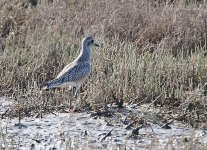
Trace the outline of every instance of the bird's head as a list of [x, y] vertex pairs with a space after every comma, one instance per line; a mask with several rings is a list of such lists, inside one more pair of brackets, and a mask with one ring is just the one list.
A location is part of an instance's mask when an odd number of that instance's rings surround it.
[[95, 43], [93, 37], [92, 36], [88, 36], [84, 38], [82, 42], [84, 44], [82, 45], [91, 46], [93, 45], [99, 47], [99, 45]]

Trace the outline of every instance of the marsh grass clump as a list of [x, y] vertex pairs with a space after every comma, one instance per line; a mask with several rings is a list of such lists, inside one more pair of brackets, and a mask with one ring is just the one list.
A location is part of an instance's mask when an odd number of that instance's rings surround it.
[[[71, 98], [67, 97], [64, 91], [58, 90], [52, 93], [51, 97], [47, 102], [47, 95], [44, 100], [39, 88], [41, 84], [53, 78], [61, 71], [63, 67], [74, 59], [78, 55], [81, 43], [81, 39], [86, 35], [91, 34], [95, 36], [96, 41], [102, 44], [101, 48], [93, 48], [92, 60], [93, 70], [90, 77], [82, 87], [82, 98], [94, 109], [102, 107], [107, 103], [113, 103], [116, 99], [121, 99], [125, 102], [141, 104], [146, 103], [156, 106], [165, 107], [178, 113], [177, 119], [188, 121], [204, 121], [206, 118], [206, 84], [207, 79], [206, 74], [207, 70], [206, 47], [206, 29], [207, 14], [205, 2], [197, 4], [180, 2], [176, 1], [170, 3], [162, 2], [158, 5], [155, 1], [147, 1], [143, 0], [135, 1], [121, 1], [117, 0], [109, 1], [86, 0], [76, 1], [41, 1], [34, 7], [25, 7], [25, 0], [14, 0], [10, 1], [2, 0], [0, 4], [1, 9], [0, 28], [0, 67], [0, 94], [3, 95], [7, 94], [13, 97], [17, 97], [17, 104], [13, 111], [20, 111], [24, 115], [34, 110], [38, 111], [50, 106], [54, 106], [63, 104]], [[32, 88], [34, 95], [29, 94]]]

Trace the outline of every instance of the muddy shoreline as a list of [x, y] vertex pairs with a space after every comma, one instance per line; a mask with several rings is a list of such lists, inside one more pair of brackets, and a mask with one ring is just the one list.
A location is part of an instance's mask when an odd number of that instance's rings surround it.
[[[168, 149], [172, 148], [179, 149], [194, 148], [201, 149], [207, 145], [207, 130], [194, 129], [183, 123], [174, 120], [169, 124], [169, 128], [165, 128], [166, 122], [162, 120], [154, 119], [152, 118], [156, 118], [155, 113], [158, 110], [153, 110], [153, 108], [148, 109], [146, 105], [144, 106], [138, 106], [134, 108], [126, 106], [122, 109], [118, 109], [110, 108], [111, 116], [104, 117], [104, 115], [94, 115], [94, 112], [72, 113], [65, 113], [55, 112], [51, 114], [44, 114], [42, 118], [32, 117], [25, 117], [20, 120], [17, 118], [10, 118], [6, 117], [1, 120], [1, 136], [0, 149], [30, 149], [34, 150], [39, 149], [57, 150], [72, 149], [146, 149]], [[2, 114], [14, 102], [1, 98], [0, 113]], [[133, 120], [137, 120], [137, 122], [133, 123]], [[139, 131], [133, 133], [137, 129]], [[145, 121], [144, 125], [142, 121]]]

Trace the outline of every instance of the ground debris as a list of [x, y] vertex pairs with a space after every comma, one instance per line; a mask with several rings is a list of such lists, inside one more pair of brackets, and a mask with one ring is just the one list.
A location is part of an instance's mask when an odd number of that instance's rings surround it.
[[18, 123], [14, 124], [14, 126], [19, 128], [20, 129], [27, 128], [27, 126], [21, 123]]
[[9, 110], [9, 108], [7, 108], [5, 112], [2, 114], [1, 115], [1, 119], [4, 119], [4, 117], [7, 113]]
[[113, 112], [109, 111], [100, 111], [96, 112], [92, 112], [90, 116], [92, 117], [99, 116], [108, 117], [112, 117], [113, 116]]
[[38, 113], [33, 117], [36, 118], [40, 118], [38, 117], [42, 118], [43, 116], [42, 117], [42, 112]]
[[127, 130], [131, 129], [131, 128], [134, 124], [138, 122], [138, 120], [136, 120], [128, 124], [125, 128]]
[[35, 139], [31, 139], [33, 140], [37, 142], [37, 143], [41, 143], [41, 140]]
[[[36, 119], [34, 116], [42, 111], [37, 110], [30, 117], [21, 117], [21, 124], [18, 124], [19, 120], [17, 117], [12, 119], [6, 118], [2, 119], [2, 125], [1, 123], [2, 132], [5, 136], [5, 141], [9, 142], [11, 137], [14, 141], [12, 144], [19, 143], [21, 148], [30, 149], [50, 149], [54, 148], [59, 149], [73, 149], [74, 143], [79, 147], [82, 145], [98, 146], [96, 148], [97, 150], [105, 144], [107, 145], [112, 141], [114, 145], [120, 144], [124, 147], [131, 147], [135, 149], [142, 149], [141, 147], [147, 148], [147, 143], [151, 143], [156, 137], [158, 148], [163, 149], [167, 143], [161, 139], [169, 139], [169, 131], [164, 128], [160, 128], [163, 126], [171, 126], [173, 130], [170, 131], [170, 137], [179, 142], [183, 143], [183, 137], [186, 137], [189, 141], [193, 140], [198, 141], [202, 144], [207, 144], [206, 131], [204, 130], [190, 130], [193, 128], [187, 128], [184, 123], [180, 123], [174, 120], [173, 125], [171, 119], [166, 119], [161, 126], [158, 122], [164, 117], [157, 117], [157, 114], [160, 114], [160, 109], [152, 108], [146, 109], [145, 105], [137, 108], [130, 108], [127, 106], [122, 109], [112, 108], [107, 112], [103, 110], [98, 112], [68, 113], [61, 113], [56, 109], [58, 111], [52, 111], [55, 113], [50, 113], [51, 110], [43, 113], [45, 117], [38, 116]], [[189, 135], [192, 135], [192, 131], [194, 133], [195, 137], [189, 138]], [[104, 117], [105, 114], [111, 114], [111, 117]], [[179, 143], [173, 143], [173, 146], [179, 146]], [[1, 113], [5, 112], [8, 107], [1, 112]], [[97, 116], [97, 120], [93, 118]], [[107, 149], [111, 148], [111, 146], [106, 148]], [[127, 145], [125, 142], [127, 139]], [[138, 144], [137, 141], [141, 141]]]
[[106, 126], [114, 126], [112, 123], [107, 120], [105, 120], [106, 124]]
[[123, 99], [115, 99], [115, 104], [117, 107], [118, 108], [123, 108], [124, 106], [123, 107], [124, 101]]
[[171, 127], [169, 125], [173, 123], [174, 120], [172, 120], [166, 123], [161, 127], [164, 129], [171, 129]]
[[121, 120], [121, 122], [125, 125], [127, 125], [129, 123], [128, 120], [128, 116], [130, 115], [127, 115], [124, 120]]
[[139, 135], [139, 130], [144, 127], [144, 124], [143, 124], [139, 126], [132, 130], [132, 131], [130, 135], [130, 137], [135, 137]]
[[107, 137], [112, 135], [111, 132], [112, 132], [114, 128], [112, 128], [101, 140], [101, 142], [105, 140], [106, 138]]

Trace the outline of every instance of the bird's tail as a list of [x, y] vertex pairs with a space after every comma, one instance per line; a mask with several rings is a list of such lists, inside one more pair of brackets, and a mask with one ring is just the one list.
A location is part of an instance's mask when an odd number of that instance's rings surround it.
[[48, 85], [48, 83], [46, 83], [41, 86], [41, 90], [49, 90], [50, 89]]
[[63, 82], [61, 78], [58, 78], [47, 82], [44, 84], [43, 85], [41, 89], [43, 90], [47, 90], [59, 87], [59, 85]]

